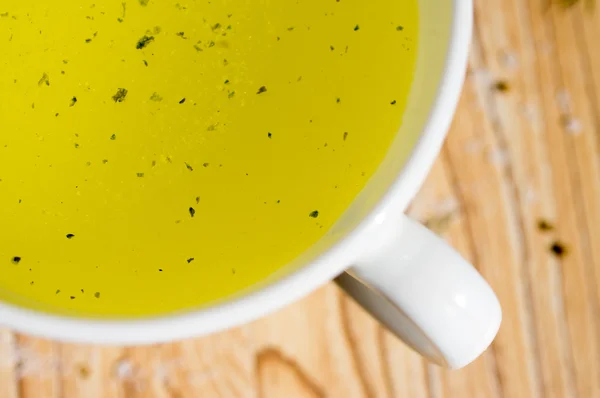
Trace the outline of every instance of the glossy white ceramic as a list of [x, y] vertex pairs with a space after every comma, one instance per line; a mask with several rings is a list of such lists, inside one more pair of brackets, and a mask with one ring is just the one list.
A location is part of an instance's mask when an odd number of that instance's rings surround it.
[[501, 317], [499, 304], [491, 289], [475, 270], [441, 240], [405, 217], [402, 213], [421, 185], [442, 145], [459, 97], [465, 71], [472, 24], [472, 0], [420, 0], [420, 29], [416, 72], [402, 126], [389, 152], [379, 169], [343, 216], [322, 240], [293, 262], [260, 284], [206, 307], [158, 317], [139, 319], [90, 319], [82, 317], [54, 315], [0, 302], [0, 324], [29, 334], [70, 341], [113, 344], [145, 344], [207, 334], [245, 323], [295, 301], [336, 277], [339, 284], [360, 303], [415, 349], [436, 363], [453, 368], [464, 366], [485, 350], [497, 332]]

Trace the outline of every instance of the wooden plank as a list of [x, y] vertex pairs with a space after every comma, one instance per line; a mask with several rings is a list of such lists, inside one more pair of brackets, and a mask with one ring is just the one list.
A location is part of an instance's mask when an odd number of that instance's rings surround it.
[[[466, 369], [450, 372], [429, 365], [385, 330], [331, 284], [299, 302], [254, 323], [208, 337], [169, 344], [123, 348], [60, 344], [0, 330], [0, 397], [248, 397], [342, 397], [519, 398], [600, 397], [600, 244], [600, 74], [600, 10], [580, 2], [566, 9], [549, 0], [475, 0], [476, 27], [465, 88], [446, 146], [409, 213], [445, 237], [488, 278], [503, 304], [504, 320], [498, 338], [487, 353]], [[552, 252], [550, 247], [559, 242], [569, 249], [563, 256]], [[548, 228], [537, 225], [543, 220]]]
[[20, 368], [18, 359], [15, 350], [15, 337], [13, 333], [6, 329], [0, 329], [0, 397], [13, 398], [17, 398], [19, 395], [18, 382], [18, 369]]

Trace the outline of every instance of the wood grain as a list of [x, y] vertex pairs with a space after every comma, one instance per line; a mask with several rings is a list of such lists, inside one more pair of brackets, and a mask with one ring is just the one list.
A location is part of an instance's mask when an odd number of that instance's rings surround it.
[[[600, 397], [600, 173], [600, 11], [581, 2], [566, 8], [547, 0], [475, 0], [476, 26], [465, 87], [449, 138], [423, 189], [414, 201], [410, 213], [446, 238], [487, 277], [502, 302], [505, 318], [496, 342], [481, 358], [464, 370], [449, 372], [429, 365], [399, 342], [331, 284], [275, 314], [246, 326], [205, 338], [148, 347], [108, 348], [55, 343], [0, 330], [0, 397], [246, 397], [250, 398], [337, 397], [519, 398]], [[551, 250], [552, 245], [563, 245], [567, 250], [561, 257]], [[538, 227], [542, 219], [554, 227], [546, 231]]]

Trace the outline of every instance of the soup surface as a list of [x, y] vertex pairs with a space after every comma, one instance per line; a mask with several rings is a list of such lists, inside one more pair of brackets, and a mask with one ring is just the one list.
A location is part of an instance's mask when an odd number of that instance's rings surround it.
[[316, 242], [345, 210], [381, 162], [401, 122], [415, 62], [417, 23], [416, 0], [286, 0], [256, 1], [228, 0], [1, 0], [0, 13], [0, 300], [61, 312], [95, 315], [150, 315], [199, 306], [246, 288], [270, 275]]

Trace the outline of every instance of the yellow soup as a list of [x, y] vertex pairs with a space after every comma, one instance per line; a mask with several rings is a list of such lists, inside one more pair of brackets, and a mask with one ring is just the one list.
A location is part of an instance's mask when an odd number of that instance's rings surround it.
[[149, 315], [200, 306], [255, 284], [288, 263], [322, 237], [353, 200], [381, 162], [400, 125], [416, 59], [417, 0], [282, 0], [260, 1], [224, 0], [1, 0], [0, 13], [0, 300], [56, 311], [92, 315]]

